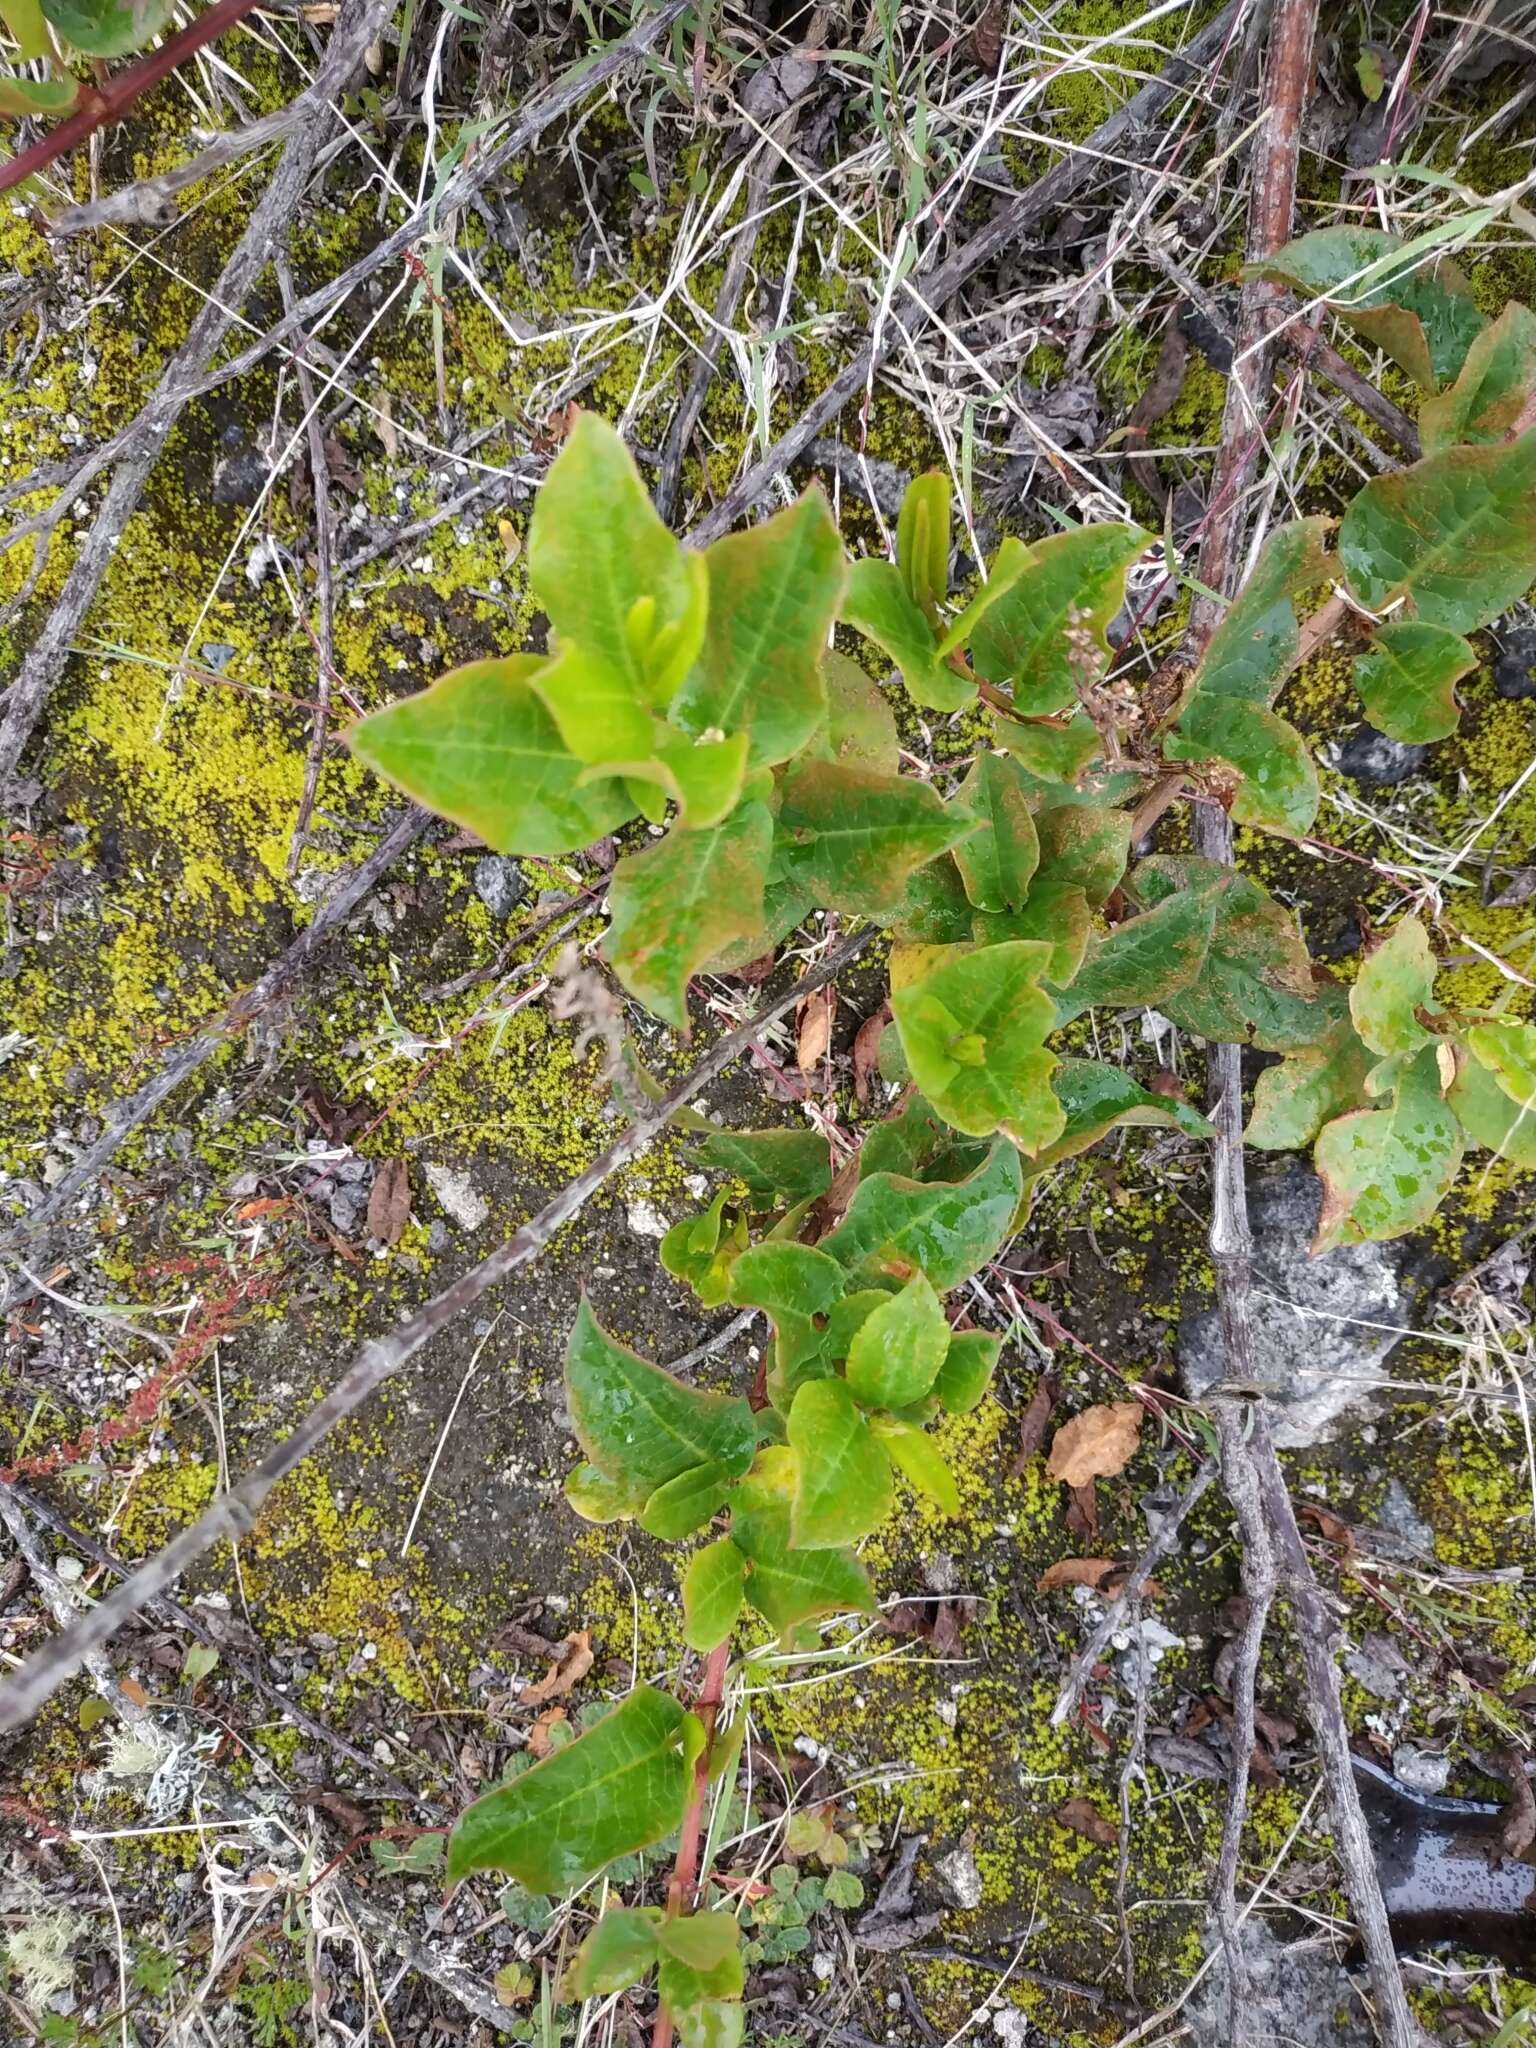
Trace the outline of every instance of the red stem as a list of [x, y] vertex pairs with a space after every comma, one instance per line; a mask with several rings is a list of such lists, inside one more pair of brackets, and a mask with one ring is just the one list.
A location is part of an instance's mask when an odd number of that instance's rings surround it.
[[83, 86], [81, 105], [47, 134], [0, 166], [0, 193], [11, 190], [39, 172], [102, 127], [120, 120], [139, 96], [154, 87], [185, 61], [253, 10], [259, 0], [217, 0], [215, 4], [157, 50], [109, 79], [104, 87]]
[[[695, 1766], [694, 1784], [682, 1825], [677, 1858], [668, 1889], [666, 1911], [669, 1917], [678, 1915], [693, 1904], [700, 1877], [699, 1867], [703, 1816], [708, 1792], [710, 1762], [718, 1714], [722, 1702], [730, 1645], [728, 1639], [709, 1654], [694, 1709], [703, 1726], [705, 1740]], [[653, 2024], [652, 2048], [671, 2048], [673, 2029], [671, 2017], [659, 2003]]]

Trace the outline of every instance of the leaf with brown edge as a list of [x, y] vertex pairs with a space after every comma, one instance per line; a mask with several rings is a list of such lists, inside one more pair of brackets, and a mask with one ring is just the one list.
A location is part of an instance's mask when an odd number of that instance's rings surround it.
[[716, 826], [686, 833], [676, 832], [617, 863], [610, 889], [610, 925], [604, 949], [624, 986], [678, 1032], [688, 1032], [686, 988], [691, 975], [732, 940], [754, 934], [762, 925], [764, 880], [773, 845], [773, 821], [765, 804], [749, 800]]
[[1115, 1566], [1115, 1560], [1107, 1557], [1078, 1557], [1061, 1559], [1053, 1563], [1036, 1579], [1036, 1590], [1043, 1593], [1055, 1591], [1064, 1586], [1081, 1585], [1096, 1589]]
[[1104, 1847], [1114, 1847], [1119, 1841], [1118, 1827], [1105, 1816], [1087, 1798], [1079, 1797], [1068, 1800], [1058, 1807], [1052, 1816], [1056, 1823]]
[[1056, 1432], [1048, 1461], [1050, 1476], [1073, 1488], [1100, 1477], [1112, 1477], [1122, 1472], [1135, 1452], [1145, 1411], [1137, 1401], [1096, 1404], [1073, 1417]]
[[979, 829], [978, 821], [966, 810], [946, 807], [932, 787], [909, 777], [879, 775], [863, 769], [807, 759], [783, 783], [775, 851], [781, 856], [786, 877], [799, 883], [826, 906], [881, 918], [899, 908], [910, 875]]
[[1472, 342], [1453, 387], [1421, 405], [1418, 425], [1425, 454], [1456, 443], [1483, 443], [1504, 440], [1536, 395], [1536, 315], [1514, 300]]
[[367, 1225], [370, 1236], [387, 1245], [398, 1243], [409, 1221], [411, 1201], [407, 1161], [402, 1157], [393, 1157], [380, 1163], [371, 1189], [367, 1209]]
[[1395, 1238], [1428, 1223], [1455, 1177], [1464, 1145], [1457, 1117], [1443, 1098], [1435, 1046], [1429, 1046], [1402, 1068], [1390, 1107], [1352, 1112], [1324, 1126], [1317, 1140], [1313, 1160], [1325, 1190], [1314, 1255], [1341, 1245]]

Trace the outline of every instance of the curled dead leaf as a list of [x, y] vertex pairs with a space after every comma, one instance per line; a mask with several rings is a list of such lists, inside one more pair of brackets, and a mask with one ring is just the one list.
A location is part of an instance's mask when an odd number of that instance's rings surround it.
[[553, 1752], [552, 1730], [558, 1724], [568, 1720], [567, 1710], [561, 1706], [551, 1706], [539, 1714], [529, 1731], [528, 1746], [531, 1753], [535, 1758], [542, 1760]]
[[861, 1105], [867, 1105], [871, 1095], [872, 1078], [877, 1072], [881, 1038], [892, 1017], [890, 1005], [886, 1002], [860, 1025], [855, 1037], [852, 1050], [853, 1081], [856, 1100]]
[[1095, 1483], [1090, 1480], [1081, 1485], [1069, 1487], [1065, 1519], [1069, 1533], [1080, 1540], [1089, 1541], [1096, 1539], [1099, 1529], [1099, 1518]]
[[1096, 1478], [1114, 1476], [1125, 1468], [1136, 1448], [1144, 1411], [1138, 1402], [1096, 1404], [1073, 1417], [1058, 1430], [1052, 1444], [1048, 1465], [1051, 1476], [1072, 1487], [1081, 1487]]
[[1057, 1390], [1054, 1380], [1048, 1375], [1042, 1375], [1037, 1381], [1029, 1402], [1020, 1420], [1019, 1444], [1010, 1469], [1013, 1476], [1019, 1476], [1042, 1447], [1055, 1403]]
[[1053, 1817], [1057, 1824], [1077, 1833], [1102, 1846], [1114, 1846], [1119, 1839], [1117, 1826], [1099, 1811], [1088, 1799], [1079, 1797], [1066, 1801], [1055, 1810]]
[[407, 1161], [402, 1157], [394, 1157], [381, 1163], [375, 1175], [367, 1208], [367, 1225], [370, 1236], [382, 1243], [392, 1245], [398, 1242], [409, 1222], [411, 1202]]
[[803, 1075], [810, 1075], [828, 1054], [836, 1005], [835, 991], [829, 986], [803, 997], [796, 1010], [796, 1054], [799, 1071]]
[[565, 1697], [592, 1667], [594, 1659], [589, 1632], [583, 1630], [571, 1633], [560, 1648], [556, 1659], [543, 1679], [524, 1687], [518, 1695], [518, 1706], [542, 1706], [547, 1702]]
[[1037, 1591], [1049, 1592], [1068, 1585], [1083, 1585], [1096, 1588], [1115, 1567], [1114, 1559], [1099, 1557], [1077, 1557], [1061, 1559], [1051, 1564], [1037, 1579]]

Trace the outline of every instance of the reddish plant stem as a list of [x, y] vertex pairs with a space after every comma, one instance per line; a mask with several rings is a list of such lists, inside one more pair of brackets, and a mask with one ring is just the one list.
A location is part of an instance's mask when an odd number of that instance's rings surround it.
[[39, 172], [101, 128], [119, 121], [140, 96], [155, 87], [187, 60], [252, 11], [258, 0], [219, 0], [156, 51], [114, 76], [101, 88], [84, 86], [79, 108], [38, 140], [0, 167], [0, 193], [11, 190]]
[[[670, 1918], [678, 1915], [693, 1905], [700, 1880], [701, 1839], [716, 1726], [722, 1701], [730, 1648], [729, 1638], [709, 1653], [694, 1710], [703, 1726], [705, 1739], [695, 1766], [694, 1784], [682, 1825], [677, 1858], [668, 1888], [666, 1911]], [[652, 2048], [671, 2048], [673, 2029], [671, 2016], [659, 2002], [653, 2023]]]

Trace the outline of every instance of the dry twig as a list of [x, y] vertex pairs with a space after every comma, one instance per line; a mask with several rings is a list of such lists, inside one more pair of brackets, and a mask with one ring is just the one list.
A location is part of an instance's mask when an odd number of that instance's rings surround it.
[[852, 962], [875, 936], [868, 927], [831, 948], [819, 965], [745, 1024], [721, 1039], [671, 1091], [498, 1248], [388, 1333], [365, 1342], [337, 1383], [244, 1478], [65, 1634], [27, 1661], [0, 1692], [0, 1732], [23, 1725], [79, 1669], [83, 1659], [148, 1601], [173, 1584], [195, 1559], [223, 1540], [237, 1541], [250, 1533], [263, 1502], [277, 1482], [317, 1448], [335, 1426], [406, 1365], [419, 1350], [489, 1290], [544, 1251], [556, 1234], [614, 1174], [646, 1152], [669, 1124], [674, 1114], [735, 1061], [766, 1027]]

